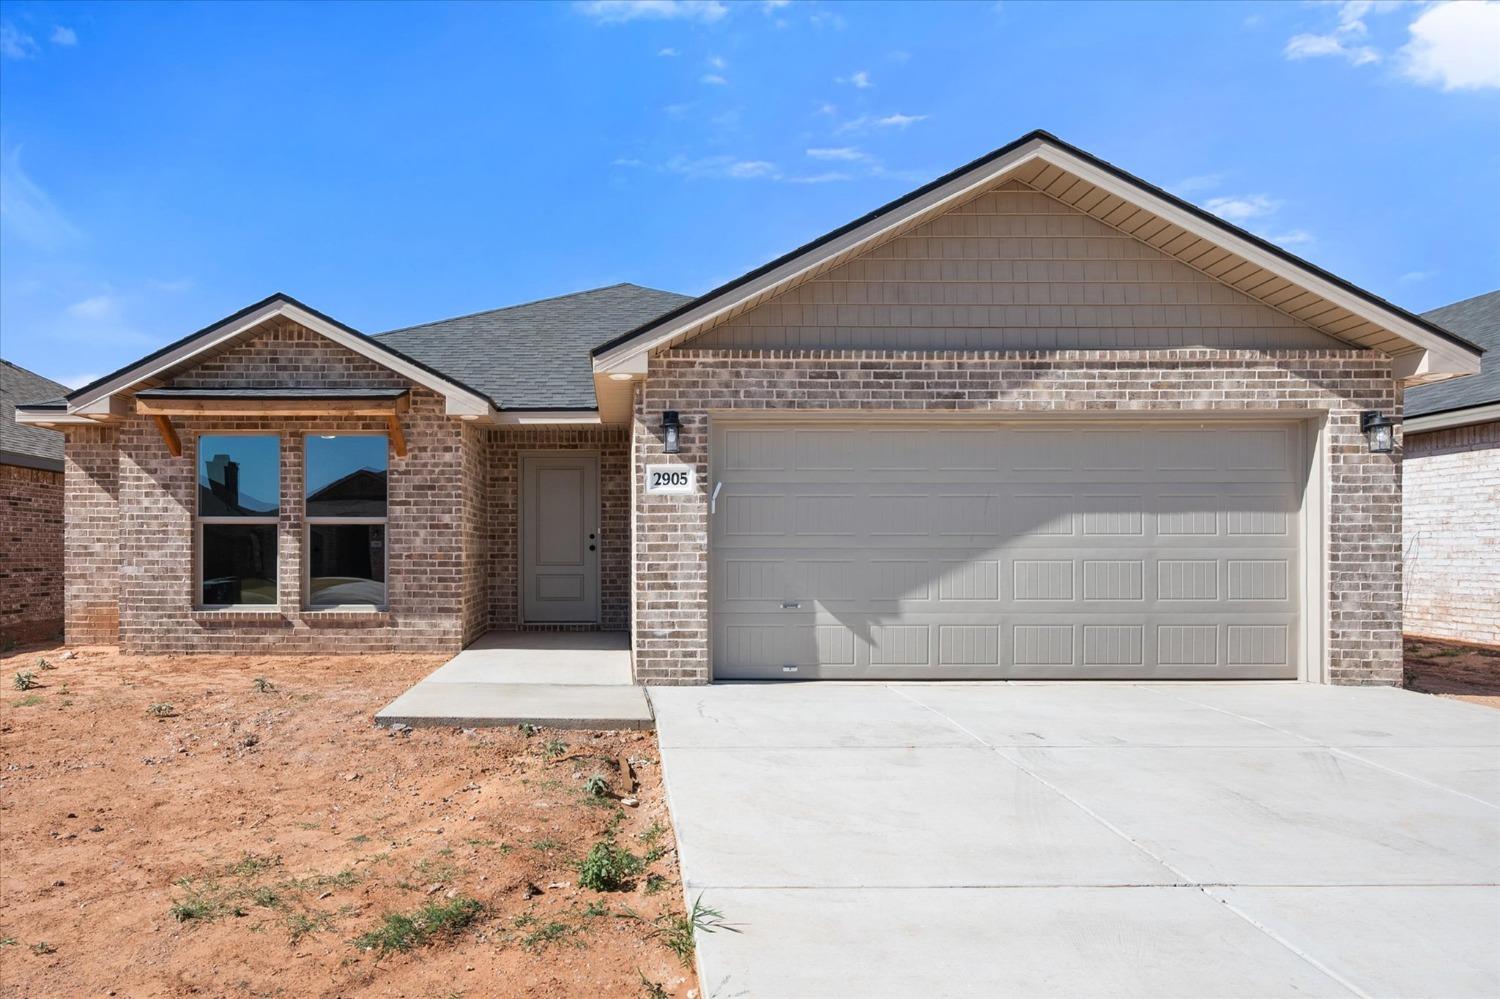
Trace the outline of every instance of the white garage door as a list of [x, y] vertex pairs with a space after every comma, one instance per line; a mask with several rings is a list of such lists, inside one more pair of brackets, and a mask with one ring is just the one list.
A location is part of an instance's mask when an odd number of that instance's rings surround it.
[[1299, 518], [1307, 465], [1300, 427], [1292, 422], [1014, 423], [751, 424], [716, 420], [712, 437], [713, 484], [721, 484], [712, 518], [713, 670], [716, 678], [1296, 678], [1298, 669], [1301, 558]]

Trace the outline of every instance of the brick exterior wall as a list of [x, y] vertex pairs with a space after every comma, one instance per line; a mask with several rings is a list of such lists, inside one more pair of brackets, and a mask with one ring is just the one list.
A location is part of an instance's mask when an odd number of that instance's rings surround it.
[[[702, 487], [693, 497], [647, 496], [637, 480], [635, 670], [638, 681], [655, 684], [689, 684], [709, 681], [708, 505], [708, 411], [897, 411], [908, 413], [990, 412], [998, 414], [1064, 412], [1147, 414], [1178, 411], [1326, 413], [1328, 628], [1324, 642], [1328, 680], [1348, 684], [1397, 684], [1401, 678], [1401, 478], [1396, 456], [1369, 454], [1358, 416], [1366, 408], [1399, 415], [1399, 400], [1388, 357], [1364, 351], [1252, 351], [1207, 349], [1026, 352], [730, 351], [679, 349], [654, 358], [637, 400], [633, 430], [633, 467], [638, 477], [647, 461], [695, 464]], [[679, 456], [662, 455], [658, 414], [667, 409], [679, 410], [683, 424]]]
[[54, 637], [63, 631], [64, 557], [64, 473], [57, 471], [0, 464], [0, 645], [36, 641]]
[[1406, 436], [1404, 443], [1404, 559], [1405, 629], [1412, 634], [1500, 646], [1500, 421]]
[[111, 427], [70, 427], [65, 434], [64, 595], [65, 639], [70, 645], [117, 644], [119, 637], [119, 459], [116, 430]]
[[[129, 652], [215, 652], [456, 651], [484, 626], [479, 573], [467, 567], [482, 561], [482, 432], [444, 415], [442, 398], [308, 330], [280, 321], [173, 379], [175, 386], [411, 387], [411, 409], [403, 418], [409, 456], [391, 457], [388, 481], [388, 608], [381, 612], [316, 611], [303, 607], [303, 434], [387, 431], [383, 420], [347, 418], [173, 420], [183, 444], [183, 456], [172, 458], [153, 423], [134, 416], [103, 432], [90, 428], [68, 432], [68, 641], [113, 641], [116, 614], [120, 647]], [[278, 529], [278, 605], [264, 610], [199, 611], [195, 567], [196, 445], [200, 434], [245, 431], [281, 434], [281, 506]]]
[[[520, 454], [525, 451], [572, 450], [596, 451], [599, 455], [600, 529], [600, 630], [626, 630], [629, 626], [630, 588], [630, 492], [629, 435], [626, 427], [580, 427], [572, 428], [522, 428], [491, 430], [488, 471], [490, 555], [490, 627], [507, 631], [523, 627], [520, 618], [519, 496], [520, 492]], [[552, 630], [563, 626], [536, 626]]]

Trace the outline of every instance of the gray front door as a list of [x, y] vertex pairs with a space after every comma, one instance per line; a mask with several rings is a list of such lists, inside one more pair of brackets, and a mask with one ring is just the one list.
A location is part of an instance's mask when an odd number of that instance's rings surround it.
[[521, 569], [522, 615], [526, 623], [597, 623], [598, 617], [599, 571], [599, 535], [598, 457], [591, 454], [560, 453], [522, 456], [521, 533]]
[[1178, 420], [1147, 423], [1037, 421], [1002, 423], [716, 423], [711, 441], [716, 508], [712, 516], [713, 671], [716, 678], [1296, 678], [1302, 605], [1301, 500], [1308, 466], [1300, 424], [1268, 421]]

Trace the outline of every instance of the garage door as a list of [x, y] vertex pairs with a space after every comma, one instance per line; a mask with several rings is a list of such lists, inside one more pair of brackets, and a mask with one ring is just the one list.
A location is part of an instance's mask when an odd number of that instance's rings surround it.
[[711, 577], [715, 678], [1296, 678], [1299, 645], [1301, 501], [1306, 465], [1301, 430], [1292, 422], [1074, 423], [748, 424], [715, 420], [712, 439]]

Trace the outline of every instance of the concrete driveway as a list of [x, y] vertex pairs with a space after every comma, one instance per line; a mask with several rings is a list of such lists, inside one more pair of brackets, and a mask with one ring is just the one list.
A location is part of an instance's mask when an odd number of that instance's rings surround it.
[[1288, 684], [1128, 684], [1078, 683], [802, 684], [651, 688], [687, 895], [719, 910], [741, 931], [697, 936], [704, 997], [1163, 996], [1494, 996], [1500, 993], [1500, 711], [1403, 691]]

